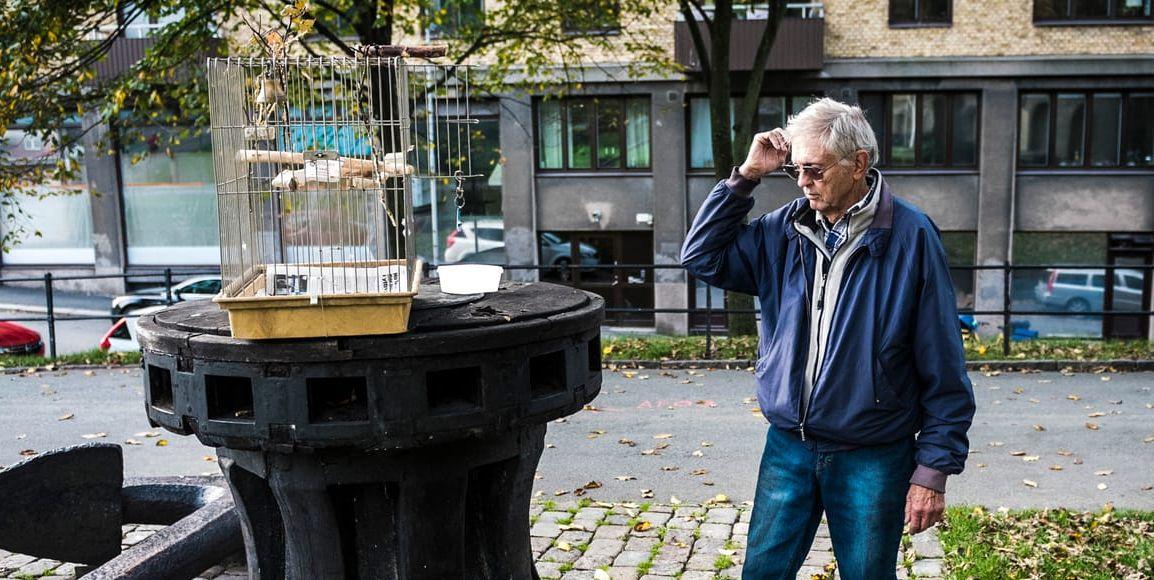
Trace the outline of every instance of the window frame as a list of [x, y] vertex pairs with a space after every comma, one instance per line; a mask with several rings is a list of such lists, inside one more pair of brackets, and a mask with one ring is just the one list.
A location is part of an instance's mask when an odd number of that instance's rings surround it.
[[[858, 98], [859, 105], [865, 96], [882, 96], [882, 108], [881, 115], [885, 138], [879, 141], [878, 146], [879, 160], [877, 166], [883, 169], [904, 171], [908, 170], [955, 171], [980, 171], [981, 163], [982, 139], [981, 122], [983, 113], [981, 91], [974, 91], [960, 90], [956, 91], [860, 91]], [[919, 126], [915, 130], [914, 163], [907, 165], [892, 165], [892, 131], [890, 125], [892, 118], [892, 97], [899, 94], [913, 94], [915, 98], [915, 109], [914, 114]], [[920, 130], [920, 122], [923, 111], [923, 100], [926, 95], [941, 95], [946, 97], [945, 162], [938, 164], [927, 164], [922, 162], [922, 138]], [[961, 164], [954, 162], [954, 109], [955, 99], [962, 95], [974, 95], [976, 104], [975, 117], [974, 162], [970, 164]], [[874, 128], [875, 136], [879, 132]]]
[[1039, 18], [1038, 13], [1039, 0], [1033, 0], [1032, 21], [1035, 26], [1117, 26], [1122, 25], [1141, 26], [1154, 24], [1154, 10], [1151, 10], [1151, 16], [1127, 17], [1113, 16], [1109, 14], [1117, 14], [1118, 3], [1125, 0], [1107, 0], [1107, 17], [1088, 18], [1074, 17], [1073, 12], [1073, 0], [1065, 0], [1066, 4], [1065, 16], [1050, 18]]
[[946, 0], [947, 4], [946, 14], [943, 20], [925, 20], [921, 13], [923, 12], [922, 5], [927, 0], [908, 0], [913, 2], [915, 15], [912, 20], [897, 20], [894, 16], [894, 4], [903, 0], [889, 0], [888, 24], [890, 28], [947, 28], [952, 27], [952, 10], [953, 0]]
[[[1025, 96], [1045, 95], [1049, 100], [1049, 123], [1046, 146], [1047, 160], [1046, 164], [1026, 164], [1022, 162], [1022, 152], [1020, 146], [1016, 147], [1015, 160], [1019, 170], [1059, 171], [1100, 171], [1104, 172], [1127, 171], [1154, 171], [1154, 166], [1126, 165], [1124, 160], [1129, 142], [1129, 135], [1126, 131], [1132, 111], [1131, 100], [1134, 95], [1154, 95], [1154, 90], [1133, 89], [1095, 88], [1096, 89], [1046, 90], [1019, 91], [1016, 141], [1020, 142], [1022, 106]], [[1078, 95], [1085, 99], [1085, 108], [1082, 140], [1082, 161], [1080, 165], [1058, 165], [1057, 160], [1057, 133], [1058, 95]], [[1120, 95], [1119, 135], [1116, 144], [1118, 153], [1116, 165], [1102, 166], [1092, 164], [1094, 149], [1094, 96], [1099, 95]]]
[[[653, 172], [653, 110], [651, 95], [626, 94], [609, 96], [585, 95], [576, 95], [555, 99], [560, 104], [561, 160], [561, 168], [542, 168], [541, 163], [541, 137], [540, 110], [543, 99], [535, 99], [533, 106], [534, 156], [534, 167], [537, 174], [610, 173], [631, 173], [644, 174]], [[589, 167], [569, 168], [568, 103], [584, 100], [593, 106], [588, 124], [591, 130], [590, 143], [591, 158]], [[619, 137], [621, 167], [598, 168], [598, 151], [600, 143], [599, 124], [601, 107], [598, 105], [603, 101], [618, 101], [621, 110]], [[628, 167], [628, 133], [626, 124], [628, 119], [628, 104], [630, 100], [644, 101], [649, 111], [648, 135], [649, 163], [643, 167]]]
[[[611, 36], [621, 34], [622, 28], [621, 21], [622, 9], [620, 0], [615, 0], [613, 3], [614, 10], [611, 15], [607, 15], [606, 24], [605, 26], [584, 29], [573, 26], [572, 23], [563, 18], [560, 24], [562, 33], [567, 36]], [[609, 23], [611, 19], [612, 24]]]

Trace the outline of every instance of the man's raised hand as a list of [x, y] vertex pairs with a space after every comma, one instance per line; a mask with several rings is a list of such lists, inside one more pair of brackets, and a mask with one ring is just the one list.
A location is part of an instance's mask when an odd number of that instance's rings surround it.
[[778, 169], [784, 164], [790, 149], [790, 142], [788, 133], [782, 128], [778, 128], [771, 131], [759, 133], [754, 136], [747, 158], [738, 170], [746, 179], [756, 180]]

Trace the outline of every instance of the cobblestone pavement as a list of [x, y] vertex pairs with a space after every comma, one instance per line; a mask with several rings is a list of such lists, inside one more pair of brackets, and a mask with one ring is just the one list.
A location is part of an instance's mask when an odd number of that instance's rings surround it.
[[[722, 501], [709, 501], [702, 505], [662, 505], [642, 503], [604, 503], [586, 499], [536, 500], [530, 511], [532, 551], [541, 579], [580, 580], [655, 580], [659, 579], [704, 580], [739, 578], [745, 552], [750, 512], [749, 503], [735, 505]], [[934, 530], [905, 539], [895, 565], [898, 578], [930, 579], [944, 576], [941, 546]], [[75, 565], [0, 551], [0, 578], [69, 580], [84, 572]], [[828, 531], [823, 522], [798, 578], [814, 580], [839, 579]], [[248, 576], [239, 554], [206, 571], [196, 580], [240, 580]], [[161, 526], [124, 526], [123, 548], [131, 547], [158, 530]]]

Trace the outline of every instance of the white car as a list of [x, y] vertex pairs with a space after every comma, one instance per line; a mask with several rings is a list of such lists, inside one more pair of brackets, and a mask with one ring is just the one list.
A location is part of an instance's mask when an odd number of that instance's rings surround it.
[[[1060, 308], [1069, 312], [1080, 313], [1104, 309], [1105, 281], [1105, 269], [1047, 269], [1045, 278], [1039, 281], [1035, 287], [1035, 299], [1044, 306]], [[1145, 276], [1142, 271], [1118, 268], [1114, 270], [1114, 310], [1143, 310], [1142, 298], [1145, 286]]]
[[452, 231], [446, 239], [445, 243], [444, 258], [444, 263], [457, 263], [475, 254], [504, 248], [504, 223], [500, 220], [476, 220], [463, 223], [460, 229]]
[[106, 332], [98, 346], [102, 350], [110, 352], [136, 352], [140, 350], [140, 346], [137, 340], [137, 323], [140, 316], [150, 314], [165, 309], [166, 305], [146, 307], [134, 310], [123, 318], [116, 321], [110, 329]]

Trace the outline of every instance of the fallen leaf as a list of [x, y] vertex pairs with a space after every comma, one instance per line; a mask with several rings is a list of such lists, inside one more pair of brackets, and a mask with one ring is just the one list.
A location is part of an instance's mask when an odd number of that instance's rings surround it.
[[216, 457], [209, 455], [203, 456], [203, 460], [207, 462], [216, 462]]
[[134, 439], [128, 439], [124, 441], [125, 446], [126, 445], [135, 446], [142, 445], [142, 443]]
[[1073, 401], [1077, 401], [1081, 399], [1082, 398], [1077, 395], [1073, 394], [1069, 394], [1066, 398], [1069, 400]]
[[582, 487], [587, 490], [597, 489], [602, 487], [601, 483], [597, 481], [590, 481]]
[[1105, 469], [1107, 470], [1103, 470], [1095, 471], [1095, 475], [1100, 476], [1108, 476], [1112, 474], [1114, 470], [1110, 469]]
[[568, 552], [572, 550], [571, 544], [565, 541], [558, 541], [555, 547], [563, 551]]
[[556, 448], [555, 444], [549, 443], [544, 446], [548, 449], [552, 449]]
[[670, 499], [670, 503], [673, 505], [679, 505], [683, 502], [680, 499], [675, 496], [671, 496]]
[[615, 479], [619, 481], [625, 481], [636, 480], [636, 477], [631, 475], [623, 475], [619, 476], [615, 476]]
[[1025, 389], [1021, 387], [1017, 387], [1012, 391], [1016, 394], [1023, 394], [1025, 391]]
[[1038, 485], [1035, 481], [1027, 479], [1023, 479], [1022, 481], [1024, 485], [1028, 486], [1029, 487], [1036, 488]]
[[1009, 455], [1017, 457], [1025, 456], [1028, 453], [1024, 451], [1010, 451]]
[[729, 549], [719, 548], [717, 551], [719, 554], [727, 556], [732, 556], [736, 554], [738, 550], [733, 550]]
[[700, 444], [701, 447], [710, 447], [714, 444], [713, 443], [709, 441], [702, 441]]
[[[633, 530], [639, 532], [643, 532], [648, 530], [652, 528], [653, 524], [651, 522], [642, 520], [633, 526]], [[643, 492], [647, 490], [643, 490]]]
[[161, 433], [158, 431], [149, 431], [145, 432], [135, 433], [135, 437], [147, 437], [151, 438], [160, 436]]
[[644, 489], [642, 490], [641, 491], [641, 497], [644, 499], [650, 499], [654, 497], [652, 490]]
[[702, 469], [696, 469], [691, 472], [691, 475], [695, 476], [699, 476], [707, 474], [709, 472], [708, 469]]
[[1053, 471], [1062, 471], [1063, 467], [1062, 466], [1057, 464], [1052, 464], [1054, 465], [1049, 466], [1049, 469]]
[[1056, 452], [1058, 455], [1067, 457], [1073, 455], [1073, 453], [1069, 451], [1065, 450], [1060, 450]]
[[1095, 413], [1091, 413], [1087, 416], [1090, 418], [1096, 418], [1101, 417], [1106, 415], [1106, 413], [1102, 412], [1093, 412]]
[[637, 444], [633, 440], [625, 438], [621, 438], [618, 442], [620, 444], [626, 445], [630, 447], [635, 447]]
[[988, 445], [992, 447], [1000, 447], [1005, 445], [1005, 443], [1001, 441], [993, 441], [988, 444]]
[[19, 455], [23, 456], [28, 457], [37, 455], [39, 453], [37, 451], [30, 449], [27, 449], [20, 451]]
[[1040, 432], [1046, 431], [1046, 428], [1042, 425], [1038, 424], [1034, 424], [1033, 427], [1034, 430]]
[[1111, 377], [1107, 376], [1102, 376], [1099, 378], [1103, 381], [1110, 381], [1111, 379]]
[[165, 439], [160, 439], [156, 441], [155, 445], [159, 447], [163, 447], [168, 446], [169, 442]]
[[1075, 457], [1074, 464], [1077, 465], [1082, 465], [1084, 462], [1082, 458], [1078, 457], [1076, 459]]
[[1100, 490], [1104, 490], [1108, 489], [1109, 486], [1105, 483], [1100, 483], [1095, 487]]
[[653, 437], [655, 439], [669, 439], [673, 437], [673, 434], [664, 433], [662, 434], [658, 434]]
[[676, 471], [680, 469], [678, 466], [663, 466], [659, 469], [662, 471], [669, 472]]
[[695, 457], [703, 457], [704, 453], [700, 450], [694, 450], [691, 455]]
[[87, 439], [94, 439], [107, 437], [107, 433], [103, 432], [99, 432], [95, 433], [86, 434], [82, 435], [82, 438]]
[[569, 493], [567, 490], [562, 490], [558, 489], [560, 490], [555, 490], [553, 495], [556, 496], [560, 496], [565, 495]]
[[1090, 430], [1095, 430], [1093, 431], [1099, 430], [1099, 425], [1096, 423], [1091, 422], [1087, 422], [1086, 424], [1085, 422], [1085, 427]]
[[1026, 456], [1022, 457], [1023, 461], [1028, 462], [1035, 462], [1039, 460], [1041, 456], [1034, 455], [1032, 456]]
[[70, 420], [74, 418], [74, 414], [73, 413], [69, 413], [59, 417], [57, 420], [60, 421], [65, 421]]
[[95, 371], [90, 370], [82, 372], [84, 373], [82, 374], [87, 377], [92, 377], [96, 375]]

